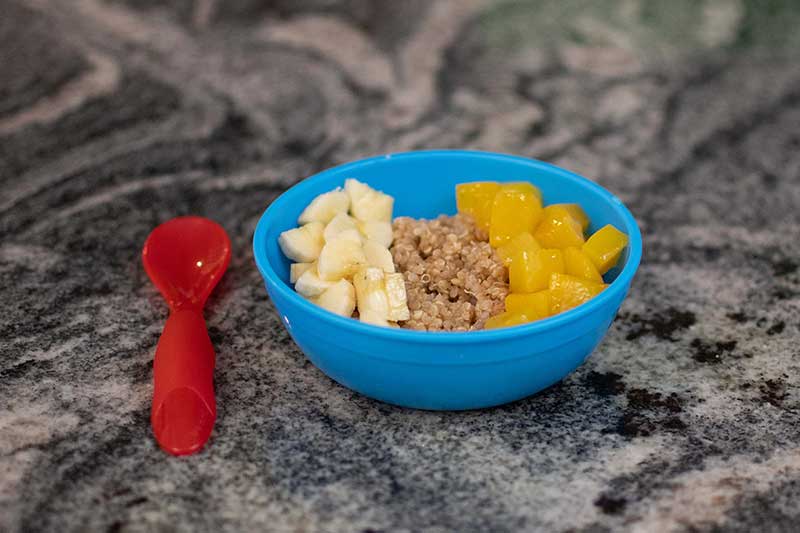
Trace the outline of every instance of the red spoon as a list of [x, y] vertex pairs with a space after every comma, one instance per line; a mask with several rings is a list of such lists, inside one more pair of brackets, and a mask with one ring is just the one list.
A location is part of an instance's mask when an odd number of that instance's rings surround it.
[[208, 219], [195, 216], [173, 218], [157, 227], [147, 237], [142, 254], [143, 263], [147, 274], [169, 304], [170, 314], [156, 348], [154, 363], [154, 388], [151, 415], [151, 424], [158, 443], [166, 451], [175, 455], [188, 455], [201, 449], [212, 431], [216, 415], [216, 406], [213, 386], [214, 350], [208, 335], [202, 312], [207, 298], [224, 273], [230, 261], [231, 249], [230, 241], [223, 227]]

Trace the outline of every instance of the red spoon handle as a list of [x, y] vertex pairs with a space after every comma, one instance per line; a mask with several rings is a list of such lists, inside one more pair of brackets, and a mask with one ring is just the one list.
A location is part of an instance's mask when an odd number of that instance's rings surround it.
[[216, 415], [216, 407], [213, 384], [213, 374], [215, 363], [215, 354], [200, 310], [186, 309], [171, 312], [158, 343], [154, 360], [154, 390], [151, 417], [151, 424], [157, 440], [164, 450], [175, 455], [191, 454], [202, 448], [212, 431]]

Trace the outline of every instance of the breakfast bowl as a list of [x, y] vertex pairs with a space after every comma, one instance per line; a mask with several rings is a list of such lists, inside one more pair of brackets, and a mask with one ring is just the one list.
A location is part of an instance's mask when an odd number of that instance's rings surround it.
[[[331, 168], [301, 181], [273, 201], [257, 223], [253, 243], [255, 261], [284, 327], [310, 361], [333, 380], [366, 396], [400, 406], [431, 410], [462, 410], [489, 407], [524, 398], [558, 382], [584, 362], [605, 335], [629, 289], [642, 255], [641, 235], [633, 216], [618, 198], [592, 181], [547, 163], [517, 156], [471, 151], [442, 150], [403, 153], [378, 156]], [[314, 197], [343, 185], [346, 178], [355, 178], [394, 197], [394, 215], [428, 219], [456, 213], [455, 186], [461, 182], [487, 180], [502, 182], [530, 181], [541, 190], [545, 203], [578, 202], [591, 220], [590, 232], [610, 223], [628, 235], [629, 243], [616, 266], [603, 276], [608, 287], [589, 301], [560, 314], [537, 321], [508, 328], [462, 332], [431, 332], [376, 326], [327, 311], [297, 294], [289, 281], [290, 262], [279, 248], [278, 235], [296, 226], [299, 215]]]

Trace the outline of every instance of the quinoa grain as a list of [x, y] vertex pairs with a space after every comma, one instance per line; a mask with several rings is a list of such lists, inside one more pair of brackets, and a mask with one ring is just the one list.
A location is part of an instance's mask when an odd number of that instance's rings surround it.
[[391, 250], [396, 267], [404, 276], [411, 318], [399, 324], [404, 328], [427, 331], [466, 331], [482, 329], [485, 322], [490, 316], [503, 312], [505, 298], [508, 293], [508, 279], [507, 270], [488, 243], [488, 235], [476, 228], [472, 219], [467, 215], [459, 214], [454, 216], [440, 216], [434, 220], [417, 220], [407, 217], [397, 217], [393, 223], [394, 243]]

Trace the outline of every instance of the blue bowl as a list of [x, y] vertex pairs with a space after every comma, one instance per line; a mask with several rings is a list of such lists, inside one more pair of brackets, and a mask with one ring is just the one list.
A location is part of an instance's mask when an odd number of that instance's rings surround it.
[[[336, 167], [303, 180], [276, 199], [261, 217], [254, 235], [254, 259], [285, 327], [298, 346], [317, 367], [338, 383], [372, 398], [400, 406], [434, 410], [461, 410], [494, 406], [526, 397], [554, 384], [578, 367], [601, 341], [627, 293], [642, 256], [641, 234], [632, 215], [618, 198], [591, 181], [547, 163], [515, 156], [469, 151], [422, 151], [374, 157]], [[590, 232], [610, 223], [629, 235], [630, 242], [618, 266], [604, 276], [611, 286], [587, 303], [550, 318], [510, 328], [471, 332], [422, 332], [373, 326], [333, 314], [301, 298], [289, 282], [289, 263], [278, 246], [278, 234], [295, 226], [300, 212], [317, 195], [340, 186], [352, 176], [396, 198], [394, 214], [426, 219], [456, 212], [455, 184], [477, 180], [530, 181], [541, 189], [546, 204], [564, 202], [579, 203], [592, 221]]]

